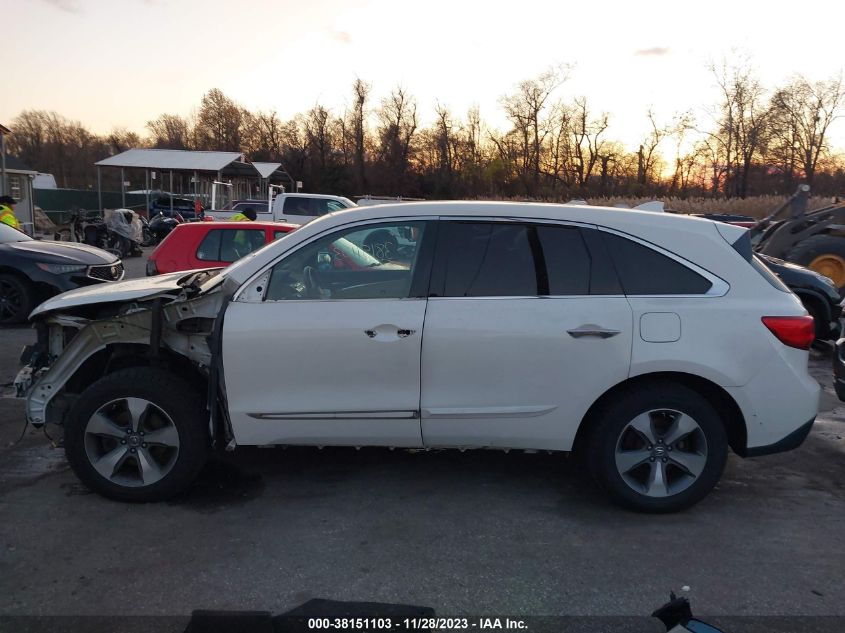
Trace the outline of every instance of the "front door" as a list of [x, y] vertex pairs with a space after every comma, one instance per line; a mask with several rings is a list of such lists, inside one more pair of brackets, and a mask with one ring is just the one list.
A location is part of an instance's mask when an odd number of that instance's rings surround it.
[[[223, 332], [223, 358], [229, 410], [237, 444], [385, 445], [415, 447], [422, 445], [419, 420], [420, 356], [430, 257], [425, 256], [424, 241], [430, 239], [426, 221], [401, 221], [348, 227], [314, 239], [283, 258], [273, 268], [261, 301], [235, 301], [226, 310]], [[378, 259], [357, 245], [374, 229], [397, 231], [416, 236], [412, 244], [389, 259]]]
[[423, 440], [426, 446], [538, 448], [568, 450], [584, 414], [599, 395], [628, 376], [632, 341], [632, 311], [606, 258], [594, 257], [588, 247], [590, 229], [564, 225], [509, 222], [444, 221], [440, 223], [422, 351], [421, 406]]

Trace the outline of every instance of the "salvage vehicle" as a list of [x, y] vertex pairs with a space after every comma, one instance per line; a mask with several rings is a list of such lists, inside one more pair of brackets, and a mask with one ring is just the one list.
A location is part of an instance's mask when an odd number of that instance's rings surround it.
[[[615, 502], [640, 511], [674, 512], [702, 500], [719, 481], [729, 449], [746, 458], [799, 447], [816, 417], [820, 387], [806, 369], [815, 327], [797, 297], [752, 253], [747, 230], [702, 219], [598, 207], [518, 203], [444, 202], [372, 206], [326, 215], [222, 269], [168, 274], [65, 293], [42, 304], [31, 315], [39, 336], [16, 380], [30, 424], [62, 426], [66, 455], [75, 473], [91, 489], [114, 499], [144, 502], [169, 498], [189, 488], [213, 449], [231, 450], [240, 445], [327, 445], [572, 451]], [[337, 264], [333, 246], [344, 240], [354, 244], [376, 229], [414, 235], [405, 264], [375, 262], [360, 269]]]
[[32, 309], [41, 301], [65, 291], [83, 286], [117, 281], [123, 278], [124, 268], [120, 259], [111, 253], [86, 244], [35, 240], [24, 233], [0, 222], [0, 324], [6, 325], [24, 322]]
[[297, 225], [281, 223], [263, 222], [214, 222], [185, 223], [176, 226], [148, 257], [145, 274], [152, 275], [203, 268], [224, 267], [266, 244], [296, 229]]

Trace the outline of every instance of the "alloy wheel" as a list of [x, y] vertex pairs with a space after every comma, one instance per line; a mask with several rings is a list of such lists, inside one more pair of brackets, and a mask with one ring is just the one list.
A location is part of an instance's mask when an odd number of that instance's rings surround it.
[[12, 283], [6, 280], [0, 280], [0, 322], [11, 320], [17, 316], [23, 304], [23, 296], [19, 289]]
[[618, 473], [632, 490], [649, 497], [665, 497], [677, 494], [691, 486], [703, 472], [708, 458], [708, 447], [704, 433], [699, 424], [691, 416], [680, 411], [668, 409], [653, 409], [638, 415], [624, 427], [617, 441], [615, 451], [615, 462]]
[[178, 431], [169, 415], [155, 404], [143, 398], [128, 397], [111, 401], [102, 406], [91, 416], [86, 425], [84, 435], [85, 452], [91, 465], [103, 478], [116, 484], [129, 487], [149, 486], [161, 480], [171, 471], [177, 460], [180, 444]]

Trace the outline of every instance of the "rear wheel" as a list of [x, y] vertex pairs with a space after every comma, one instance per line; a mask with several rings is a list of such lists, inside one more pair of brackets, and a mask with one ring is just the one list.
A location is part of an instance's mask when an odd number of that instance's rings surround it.
[[142, 226], [142, 240], [141, 247], [148, 247], [154, 245], [156, 242], [155, 238], [148, 226]]
[[65, 451], [71, 466], [81, 481], [92, 490], [109, 498], [126, 501], [160, 501], [181, 493], [192, 483], [206, 461], [209, 444], [204, 401], [196, 390], [177, 376], [169, 372], [147, 368], [130, 368], [105, 376], [86, 389], [74, 404], [65, 421]]
[[624, 392], [599, 411], [589, 435], [586, 448], [588, 464], [593, 477], [615, 502], [631, 509], [649, 512], [673, 512], [692, 506], [706, 496], [718, 482], [726, 462], [728, 445], [726, 433], [719, 415], [704, 397], [683, 385], [662, 381]]
[[25, 322], [34, 305], [34, 292], [30, 283], [14, 275], [6, 274], [0, 274], [0, 324], [6, 325]]
[[845, 287], [845, 238], [831, 235], [814, 235], [795, 245], [786, 255], [786, 260], [802, 265], [830, 278], [839, 289], [841, 296]]

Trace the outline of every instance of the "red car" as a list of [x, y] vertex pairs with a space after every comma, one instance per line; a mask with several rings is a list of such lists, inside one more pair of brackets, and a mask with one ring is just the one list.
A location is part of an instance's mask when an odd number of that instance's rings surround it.
[[147, 260], [146, 271], [147, 276], [194, 269], [205, 268], [224, 267], [253, 251], [297, 228], [299, 225], [273, 222], [217, 222], [196, 222], [179, 224], [156, 248]]

